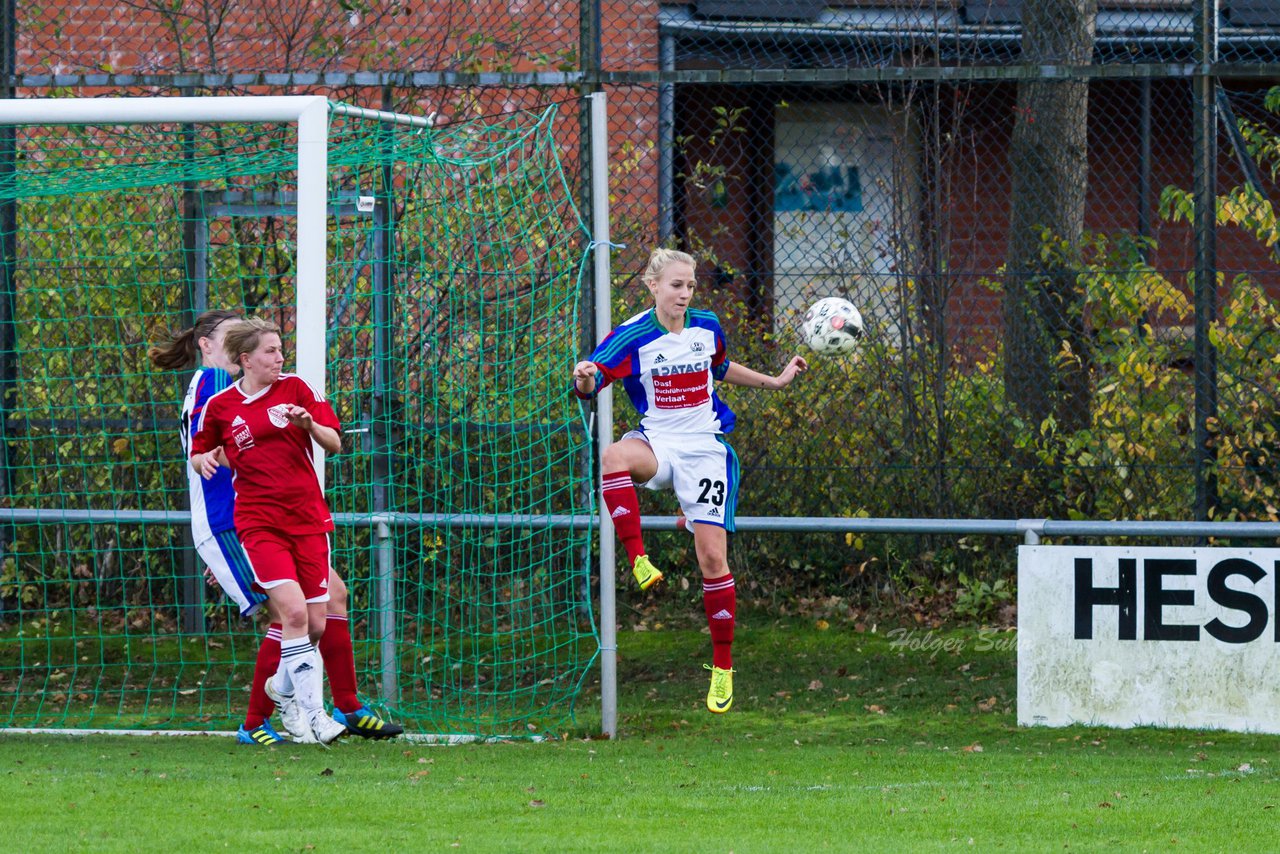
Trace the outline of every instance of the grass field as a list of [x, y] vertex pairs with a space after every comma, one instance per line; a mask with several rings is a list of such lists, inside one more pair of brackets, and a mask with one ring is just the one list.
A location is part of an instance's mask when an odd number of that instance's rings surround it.
[[702, 706], [708, 638], [693, 630], [621, 633], [620, 740], [608, 742], [588, 738], [598, 727], [598, 694], [586, 696], [575, 730], [556, 742], [451, 747], [346, 741], [328, 750], [309, 745], [258, 750], [213, 737], [172, 738], [0, 736], [0, 796], [10, 851], [188, 851], [657, 851], [661, 852], [906, 851], [975, 847], [1000, 850], [1263, 851], [1276, 849], [1278, 737], [1183, 730], [1019, 729], [1014, 724], [1015, 666], [1010, 636], [961, 629], [942, 633], [874, 633], [747, 618], [736, 648], [736, 702], [730, 714], [712, 717]]

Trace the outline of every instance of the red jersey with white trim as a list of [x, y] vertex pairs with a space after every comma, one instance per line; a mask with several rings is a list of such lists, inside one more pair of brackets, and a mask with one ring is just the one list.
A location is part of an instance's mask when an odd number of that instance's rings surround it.
[[191, 454], [205, 453], [222, 445], [231, 468], [235, 493], [235, 529], [242, 535], [249, 530], [267, 528], [288, 533], [304, 534], [333, 531], [334, 525], [314, 468], [311, 437], [306, 431], [290, 423], [284, 413], [289, 403], [306, 408], [316, 423], [338, 430], [341, 424], [329, 403], [305, 381], [294, 374], [281, 374], [276, 382], [252, 395], [245, 394], [239, 381], [208, 399], [191, 439]]

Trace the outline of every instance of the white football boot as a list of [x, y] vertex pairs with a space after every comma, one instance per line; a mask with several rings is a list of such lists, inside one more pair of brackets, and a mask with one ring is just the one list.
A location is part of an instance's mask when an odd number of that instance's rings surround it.
[[300, 706], [297, 702], [294, 694], [281, 692], [275, 685], [275, 675], [266, 679], [265, 686], [266, 695], [278, 706], [282, 724], [291, 736], [293, 741], [300, 743], [316, 743], [318, 739]]

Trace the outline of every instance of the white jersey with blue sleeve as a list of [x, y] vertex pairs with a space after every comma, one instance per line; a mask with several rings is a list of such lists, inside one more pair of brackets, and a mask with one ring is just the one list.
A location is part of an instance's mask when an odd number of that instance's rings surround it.
[[[234, 516], [235, 496], [231, 472], [226, 468], [221, 468], [207, 481], [188, 464], [187, 471], [194, 543], [198, 546], [212, 539], [219, 533], [234, 530]], [[214, 395], [230, 386], [232, 381], [230, 374], [222, 368], [198, 368], [188, 387], [182, 410], [181, 435], [184, 462], [189, 459], [193, 426], [197, 423], [208, 400]]]
[[219, 468], [212, 478], [206, 480], [189, 465], [193, 425], [197, 425], [209, 399], [232, 385], [230, 373], [218, 368], [199, 368], [191, 380], [183, 404], [180, 431], [189, 488], [192, 536], [197, 551], [224, 593], [236, 603], [241, 615], [247, 617], [256, 611], [266, 599], [265, 594], [253, 589], [254, 578], [250, 564], [236, 533], [234, 523], [235, 496], [232, 474], [228, 468]]
[[629, 319], [615, 329], [603, 340], [589, 358], [598, 367], [597, 389], [620, 380], [641, 418], [640, 430], [647, 434], [667, 435], [700, 433], [727, 434], [734, 428], [735, 415], [716, 394], [715, 381], [723, 379], [728, 366], [725, 337], [717, 316], [711, 311], [690, 309], [686, 311], [685, 328], [676, 334], [668, 331], [659, 323], [655, 310], [651, 309]]

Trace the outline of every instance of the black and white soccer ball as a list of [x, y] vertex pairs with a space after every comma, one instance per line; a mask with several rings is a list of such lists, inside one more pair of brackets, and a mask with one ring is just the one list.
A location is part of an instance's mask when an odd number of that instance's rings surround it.
[[804, 343], [814, 352], [825, 355], [836, 355], [851, 352], [856, 346], [863, 333], [863, 320], [857, 308], [849, 301], [840, 297], [827, 297], [817, 301], [805, 312], [801, 327], [801, 333]]

